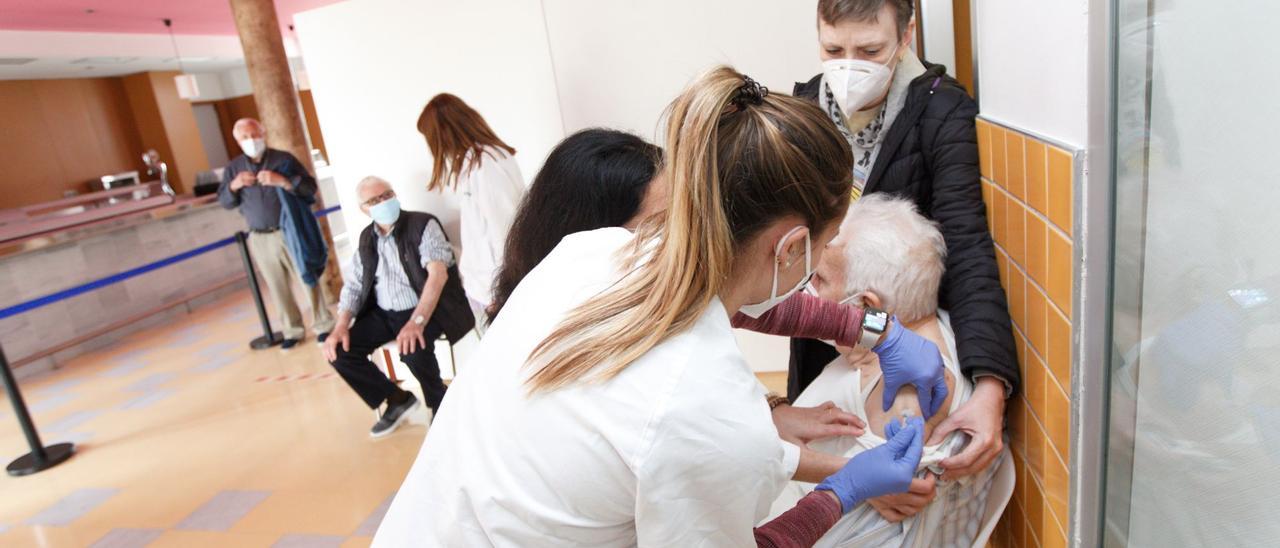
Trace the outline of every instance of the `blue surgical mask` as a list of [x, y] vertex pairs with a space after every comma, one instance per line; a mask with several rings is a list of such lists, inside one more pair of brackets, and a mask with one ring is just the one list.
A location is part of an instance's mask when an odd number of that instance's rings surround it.
[[383, 225], [392, 225], [398, 220], [401, 210], [398, 198], [392, 197], [369, 208], [369, 214], [376, 223]]

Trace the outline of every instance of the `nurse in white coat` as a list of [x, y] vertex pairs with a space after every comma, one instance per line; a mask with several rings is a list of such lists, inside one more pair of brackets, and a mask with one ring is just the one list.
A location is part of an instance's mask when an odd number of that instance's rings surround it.
[[424, 108], [417, 122], [418, 129], [424, 136], [433, 157], [432, 177], [427, 186], [428, 191], [442, 190], [446, 186], [454, 187], [459, 197], [462, 252], [459, 267], [463, 286], [477, 316], [477, 325], [483, 324], [482, 312], [492, 302], [492, 287], [504, 250], [507, 233], [526, 188], [518, 166], [514, 158], [516, 150], [499, 139], [480, 114], [455, 95], [444, 93], [433, 97]]
[[[846, 511], [869, 497], [906, 490], [921, 454], [922, 425], [917, 418], [884, 446], [862, 453], [776, 520], [755, 528], [795, 469], [798, 451], [778, 439], [764, 393], [736, 345], [729, 319], [738, 310], [758, 315], [802, 286], [847, 207], [852, 157], [841, 137], [813, 105], [774, 94], [724, 66], [702, 76], [672, 104], [669, 112], [665, 177], [672, 199], [664, 220], [641, 225], [634, 234], [618, 227], [570, 235], [516, 288], [467, 367], [453, 383], [417, 459], [375, 536], [374, 546], [797, 546], [811, 544]], [[881, 344], [907, 376], [942, 375], [937, 349], [907, 330], [893, 324]]]

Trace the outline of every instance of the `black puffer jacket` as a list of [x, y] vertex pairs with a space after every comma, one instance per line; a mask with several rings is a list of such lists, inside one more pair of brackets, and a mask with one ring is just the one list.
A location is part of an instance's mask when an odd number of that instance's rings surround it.
[[[925, 63], [926, 72], [911, 82], [904, 107], [890, 128], [866, 184], [864, 193], [886, 192], [913, 200], [924, 215], [939, 223], [948, 251], [946, 270], [940, 289], [939, 305], [950, 313], [962, 370], [969, 377], [990, 373], [1009, 381], [1016, 393], [1020, 379], [1006, 298], [1001, 286], [981, 190], [975, 123], [978, 108], [960, 84], [946, 75], [944, 66]], [[821, 342], [804, 339], [792, 339], [788, 394], [793, 400], [836, 356], [835, 349]], [[820, 74], [805, 83], [797, 83], [793, 95], [816, 101], [821, 83]]]

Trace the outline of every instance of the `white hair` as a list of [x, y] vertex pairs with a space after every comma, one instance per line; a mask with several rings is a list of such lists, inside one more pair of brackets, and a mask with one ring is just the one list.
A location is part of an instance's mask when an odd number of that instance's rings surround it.
[[882, 306], [904, 322], [914, 322], [936, 313], [939, 287], [945, 268], [946, 246], [938, 225], [922, 216], [911, 201], [882, 194], [865, 196], [851, 204], [840, 228], [845, 241], [843, 250], [847, 259], [846, 294], [851, 295], [871, 291], [880, 297]]
[[365, 177], [361, 180], [360, 180], [356, 186], [357, 197], [364, 191], [367, 186], [377, 183], [385, 184], [389, 188], [393, 188], [389, 182], [377, 176], [370, 175]]

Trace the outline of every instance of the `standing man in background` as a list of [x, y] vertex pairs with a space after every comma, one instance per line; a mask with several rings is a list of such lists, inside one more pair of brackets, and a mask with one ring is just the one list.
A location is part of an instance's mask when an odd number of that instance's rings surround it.
[[312, 328], [317, 334], [317, 341], [323, 343], [334, 326], [334, 318], [326, 306], [327, 296], [321, 280], [327, 259], [327, 248], [311, 209], [317, 189], [316, 180], [294, 156], [287, 152], [265, 147], [265, 130], [256, 119], [242, 118], [233, 125], [233, 136], [244, 153], [231, 161], [224, 171], [218, 194], [220, 203], [227, 209], [239, 208], [248, 223], [250, 233], [248, 244], [254, 261], [265, 282], [278, 314], [284, 340], [281, 346], [286, 350], [295, 347], [305, 335], [304, 325], [290, 285], [291, 278], [300, 278], [308, 294], [313, 317]]

